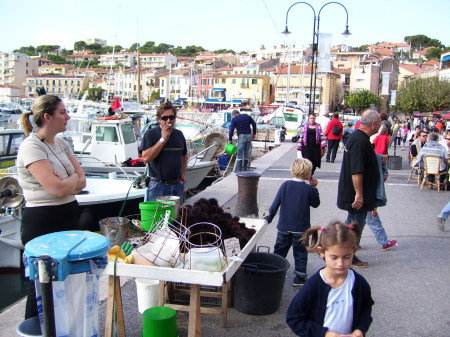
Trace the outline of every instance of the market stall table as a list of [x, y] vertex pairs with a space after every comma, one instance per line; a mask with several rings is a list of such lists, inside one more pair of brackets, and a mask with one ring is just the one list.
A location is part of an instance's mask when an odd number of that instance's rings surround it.
[[[190, 295], [189, 318], [188, 337], [201, 337], [201, 316], [200, 293], [200, 286], [214, 286], [228, 288], [228, 283], [241, 265], [244, 260], [253, 249], [258, 241], [267, 229], [267, 223], [264, 219], [241, 218], [241, 222], [245, 223], [246, 227], [255, 229], [256, 232], [246, 245], [237, 256], [239, 258], [234, 258], [228, 261], [228, 265], [226, 269], [220, 272], [215, 272], [161, 267], [131, 264], [117, 263], [114, 269], [114, 262], [109, 262], [105, 270], [109, 276], [105, 330], [105, 336], [111, 336], [114, 314], [114, 302], [116, 306], [118, 331], [120, 337], [125, 337], [125, 332], [120, 285], [120, 276], [138, 278], [145, 278], [170, 282], [182, 282], [190, 285]], [[225, 310], [222, 320], [222, 326], [226, 317], [226, 306], [222, 305], [222, 310]], [[222, 300], [226, 300], [226, 296], [222, 295]]]

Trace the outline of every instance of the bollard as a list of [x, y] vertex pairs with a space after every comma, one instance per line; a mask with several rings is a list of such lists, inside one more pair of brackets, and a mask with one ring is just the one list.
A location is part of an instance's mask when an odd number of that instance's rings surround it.
[[280, 145], [280, 141], [281, 131], [280, 129], [276, 129], [274, 133], [274, 145]]
[[261, 174], [254, 172], [244, 171], [244, 172], [235, 173], [238, 178], [238, 196], [237, 203], [235, 211], [235, 215], [242, 217], [259, 217], [258, 213], [257, 194], [258, 184]]
[[395, 156], [389, 156], [388, 161], [388, 166], [387, 164], [388, 169], [393, 170], [401, 170], [402, 168], [402, 158], [401, 156], [397, 156], [393, 155]]

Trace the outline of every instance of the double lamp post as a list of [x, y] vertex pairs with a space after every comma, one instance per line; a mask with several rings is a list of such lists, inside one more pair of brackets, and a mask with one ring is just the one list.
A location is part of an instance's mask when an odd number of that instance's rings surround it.
[[319, 10], [317, 16], [315, 10], [313, 6], [306, 2], [296, 2], [289, 7], [286, 14], [286, 22], [285, 31], [281, 33], [287, 35], [291, 33], [288, 29], [288, 18], [289, 12], [294, 5], [300, 4], [304, 4], [308, 6], [312, 9], [314, 15], [313, 28], [312, 54], [311, 61], [310, 91], [309, 96], [309, 113], [314, 113], [315, 103], [316, 80], [317, 76], [317, 69], [318, 49], [319, 35], [320, 15], [323, 8], [328, 5], [332, 4], [336, 4], [341, 6], [345, 10], [346, 14], [346, 22], [345, 31], [341, 34], [348, 37], [350, 34], [348, 27], [348, 12], [345, 6], [338, 2], [329, 2], [323, 5]]

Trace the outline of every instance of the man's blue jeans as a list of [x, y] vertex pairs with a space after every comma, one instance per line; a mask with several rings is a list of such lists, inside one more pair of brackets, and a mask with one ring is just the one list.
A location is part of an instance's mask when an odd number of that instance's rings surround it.
[[447, 204], [442, 210], [440, 214], [440, 218], [441, 217], [446, 220], [447, 220], [450, 214], [450, 202], [447, 203]]
[[380, 219], [378, 215], [373, 217], [372, 212], [373, 211], [368, 211], [370, 212], [367, 212], [366, 222], [368, 226], [372, 231], [375, 237], [378, 244], [381, 245], [385, 245], [388, 243], [388, 239], [384, 228]]
[[295, 265], [294, 275], [297, 275], [306, 279], [307, 275], [306, 271], [308, 258], [308, 253], [305, 246], [299, 239], [302, 237], [303, 233], [299, 233], [285, 232], [278, 231], [276, 241], [274, 248], [274, 253], [285, 258], [291, 246], [292, 246]]
[[184, 201], [184, 184], [180, 182], [176, 184], [171, 185], [157, 182], [150, 181], [147, 189], [145, 197], [145, 201], [155, 201], [157, 197], [164, 196], [180, 196], [180, 206]]
[[250, 156], [250, 151], [252, 139], [252, 134], [239, 134], [238, 136], [237, 151], [237, 160], [249, 160]]
[[[345, 222], [346, 224], [350, 224], [354, 222], [358, 223], [360, 226], [361, 232], [361, 236], [366, 220], [367, 212], [360, 212], [362, 213], [356, 212], [348, 212], [348, 214], [347, 218]], [[356, 263], [360, 261], [356, 254], [353, 257], [353, 259], [352, 264]]]

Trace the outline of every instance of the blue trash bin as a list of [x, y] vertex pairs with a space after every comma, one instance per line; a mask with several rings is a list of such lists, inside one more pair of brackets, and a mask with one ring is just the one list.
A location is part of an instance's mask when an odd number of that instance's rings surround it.
[[[61, 336], [73, 334], [70, 329], [80, 329], [87, 318], [95, 321], [92, 330], [98, 326], [98, 304], [98, 278], [94, 273], [92, 259], [104, 256], [100, 261], [106, 265], [107, 261], [106, 254], [109, 249], [109, 240], [101, 234], [84, 231], [63, 231], [40, 236], [28, 242], [25, 246], [24, 253], [27, 259], [29, 275], [30, 280], [35, 280], [37, 290], [43, 295], [37, 296], [38, 308], [43, 332], [56, 327], [56, 335]], [[79, 309], [80, 302], [86, 305], [81, 309], [87, 314], [83, 315], [73, 315], [69, 310], [75, 308]], [[72, 277], [68, 279], [70, 274], [81, 274]], [[73, 289], [73, 293], [68, 293], [66, 289]], [[77, 319], [76, 324], [72, 324], [73, 319]], [[80, 273], [87, 273], [85, 277]], [[76, 303], [71, 305], [71, 300]]]
[[229, 156], [227, 153], [222, 153], [218, 158], [219, 169], [222, 171], [226, 169], [228, 164]]

